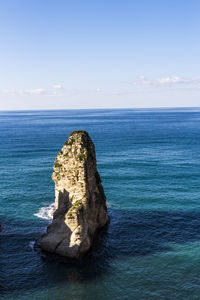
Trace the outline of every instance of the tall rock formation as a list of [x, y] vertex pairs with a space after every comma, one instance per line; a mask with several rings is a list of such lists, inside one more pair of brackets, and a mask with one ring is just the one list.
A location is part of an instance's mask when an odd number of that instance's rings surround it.
[[68, 139], [59, 153], [54, 164], [54, 171], [52, 177], [55, 183], [55, 202], [56, 210], [53, 217], [53, 222], [47, 227], [47, 232], [43, 237], [41, 241], [41, 248], [46, 251], [69, 257], [77, 258], [89, 250], [92, 244], [94, 235], [97, 229], [103, 227], [108, 221], [107, 209], [106, 204], [106, 199], [96, 165], [96, 160], [95, 149], [92, 141], [86, 131], [75, 131], [70, 134]]

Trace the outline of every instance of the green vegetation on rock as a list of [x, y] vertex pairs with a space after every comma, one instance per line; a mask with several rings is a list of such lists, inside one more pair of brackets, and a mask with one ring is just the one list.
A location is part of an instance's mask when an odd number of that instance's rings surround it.
[[56, 161], [54, 164], [55, 169], [56, 168], [58, 168], [62, 167], [62, 164], [61, 164]]
[[77, 200], [73, 205], [73, 207], [77, 209], [82, 207], [82, 201], [81, 200]]
[[64, 145], [69, 146], [71, 146], [75, 141], [75, 139], [73, 138], [68, 138], [68, 139], [64, 144]]
[[67, 215], [69, 216], [67, 217], [72, 217], [73, 213], [73, 211], [76, 211], [81, 209], [82, 207], [82, 201], [81, 200], [77, 200], [69, 209]]
[[75, 141], [76, 140], [72, 138], [68, 140], [68, 145], [72, 145]]
[[62, 179], [61, 178], [60, 173], [56, 172], [55, 173], [55, 178], [58, 180]]
[[78, 156], [79, 161], [83, 161], [85, 157], [85, 156], [84, 152], [81, 152]]
[[71, 196], [70, 198], [69, 196], [69, 201], [72, 202], [73, 200], [73, 196]]
[[84, 135], [88, 135], [88, 133], [86, 131], [82, 130], [75, 130], [77, 131], [72, 131], [70, 134], [70, 136], [74, 134]]

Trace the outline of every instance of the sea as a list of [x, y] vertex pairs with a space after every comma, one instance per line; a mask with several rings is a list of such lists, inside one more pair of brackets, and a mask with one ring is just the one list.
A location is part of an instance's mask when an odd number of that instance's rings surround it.
[[[27, 300], [41, 299], [98, 300], [117, 300], [168, 299], [185, 300], [200, 299], [200, 108], [160, 108], [156, 109], [110, 109], [88, 110], [22, 111], [0, 111], [0, 222], [2, 229], [0, 233], [0, 299]], [[106, 195], [110, 223], [100, 231], [91, 251], [78, 262], [42, 253], [39, 246], [39, 241], [51, 221], [54, 209], [54, 184], [51, 178], [53, 164], [57, 155], [72, 130], [87, 130], [95, 145], [98, 168]]]

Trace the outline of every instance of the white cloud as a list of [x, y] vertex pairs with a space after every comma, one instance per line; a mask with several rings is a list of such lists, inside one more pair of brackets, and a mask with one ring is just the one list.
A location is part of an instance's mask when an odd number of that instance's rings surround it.
[[20, 89], [16, 90], [6, 89], [2, 90], [1, 92], [8, 95], [15, 96], [29, 95], [32, 96], [36, 95], [53, 96], [61, 96], [66, 93], [62, 85], [58, 84], [55, 85], [53, 85], [52, 88], [46, 89], [42, 88], [30, 89]]
[[44, 95], [46, 92], [46, 90], [41, 88], [36, 88], [38, 89], [34, 89], [18, 90], [11, 90], [7, 89], [1, 91], [5, 94], [14, 96], [19, 95]]
[[31, 89], [24, 89], [14, 90], [8, 89], [0, 90], [0, 93], [6, 94], [10, 96], [37, 96], [56, 97], [70, 97], [76, 95], [94, 94], [102, 92], [100, 88], [88, 89], [65, 89], [62, 85], [58, 84], [55, 85], [53, 85], [52, 88], [46, 89], [41, 88]]
[[53, 89], [64, 89], [64, 87], [60, 84], [55, 84], [54, 86], [53, 84]]
[[31, 95], [38, 95], [45, 94], [46, 93], [45, 89], [39, 88], [37, 89], [27, 90], [23, 91], [23, 93]]
[[185, 85], [198, 85], [199, 87], [200, 82], [200, 78], [187, 78], [175, 76], [166, 77], [154, 79], [148, 79], [143, 76], [140, 76], [139, 79], [138, 79], [134, 81], [129, 81], [128, 83], [132, 85], [136, 85], [139, 86], [143, 85], [154, 86], [166, 86], [164, 85], [173, 86], [182, 84]]
[[4, 94], [11, 95], [17, 95], [17, 91], [13, 90], [6, 89], [2, 90], [3, 95]]
[[194, 78], [183, 78], [176, 76], [172, 77], [168, 77], [157, 79], [158, 83], [163, 84], [173, 84], [188, 83], [196, 83], [200, 82], [200, 79]]

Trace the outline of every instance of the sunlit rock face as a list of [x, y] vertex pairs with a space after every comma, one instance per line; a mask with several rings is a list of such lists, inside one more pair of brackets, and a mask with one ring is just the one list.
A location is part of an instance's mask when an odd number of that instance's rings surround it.
[[77, 258], [89, 250], [92, 244], [94, 235], [98, 228], [103, 227], [108, 221], [108, 217], [106, 203], [106, 199], [99, 174], [96, 165], [96, 158], [94, 144], [86, 131], [73, 131], [58, 154], [54, 164], [54, 171], [52, 177], [55, 183], [55, 201], [56, 211], [55, 211], [52, 224], [47, 227], [47, 232], [43, 237], [41, 241], [41, 248], [46, 251], [69, 257]]

